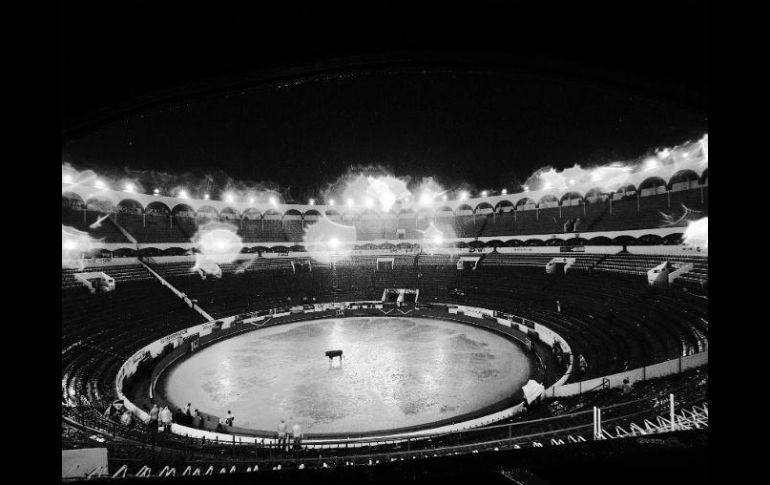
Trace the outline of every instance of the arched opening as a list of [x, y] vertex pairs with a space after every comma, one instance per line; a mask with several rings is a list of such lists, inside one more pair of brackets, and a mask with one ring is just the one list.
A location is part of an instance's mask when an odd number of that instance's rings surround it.
[[492, 213], [494, 209], [492, 205], [487, 202], [480, 202], [476, 207], [474, 212], [477, 214], [487, 214]]
[[683, 233], [673, 233], [667, 235], [663, 237], [663, 244], [668, 245], [679, 245], [683, 244]]
[[587, 245], [598, 246], [606, 246], [613, 245], [613, 241], [609, 237], [603, 236], [600, 236], [592, 238], [588, 241]]
[[700, 178], [696, 172], [692, 170], [686, 169], [685, 170], [681, 170], [674, 174], [669, 180], [668, 189], [672, 191], [676, 191], [687, 190], [691, 188], [697, 188]]
[[143, 207], [141, 203], [133, 199], [124, 199], [117, 203], [117, 210], [119, 213], [132, 214], [142, 214], [143, 211]]
[[496, 204], [494, 208], [494, 212], [497, 213], [509, 212], [513, 210], [514, 210], [514, 206], [512, 202], [508, 200], [501, 200]]
[[557, 238], [551, 238], [547, 240], [546, 240], [544, 244], [546, 246], [561, 246], [565, 244], [565, 241], [561, 239]]
[[220, 212], [220, 219], [228, 221], [234, 221], [239, 219], [238, 211], [230, 207], [224, 207]]
[[446, 217], [450, 217], [454, 215], [454, 212], [452, 208], [448, 206], [442, 206], [438, 208], [437, 208], [435, 212], [436, 216]]
[[466, 204], [460, 204], [462, 205], [458, 206], [456, 212], [455, 210], [455, 215], [470, 215], [473, 213], [473, 209], [470, 205]]
[[127, 248], [123, 247], [125, 248], [120, 248], [113, 251], [112, 254], [113, 258], [119, 258], [136, 257], [137, 253], [136, 249], [132, 248]]
[[557, 197], [551, 194], [547, 194], [542, 197], [538, 203], [538, 208], [547, 208], [558, 207], [559, 203]]
[[657, 177], [649, 177], [642, 182], [639, 186], [640, 196], [644, 197], [659, 194], [666, 192], [667, 185], [664, 179]]
[[210, 206], [203, 206], [198, 209], [196, 214], [198, 219], [204, 219], [217, 220], [219, 217], [219, 213], [214, 207]]
[[476, 249], [483, 248], [487, 247], [487, 244], [483, 241], [477, 240], [473, 240], [468, 243], [468, 247]]
[[647, 234], [638, 238], [638, 243], [642, 245], [663, 245], [664, 241], [662, 237], [658, 235], [652, 234]]
[[563, 245], [570, 246], [583, 246], [588, 244], [588, 240], [584, 238], [580, 237], [575, 237], [565, 240]]
[[582, 195], [577, 192], [567, 192], [560, 198], [559, 203], [562, 206], [567, 206], [580, 205], [583, 200]]
[[244, 220], [257, 220], [261, 219], [262, 215], [260, 211], [258, 209], [254, 208], [249, 208], [244, 211], [242, 215]]
[[302, 214], [299, 210], [295, 209], [290, 209], [286, 211], [285, 211], [283, 215], [283, 219], [286, 220], [301, 220], [302, 218]]
[[190, 206], [182, 203], [183, 204], [178, 204], [172, 208], [171, 213], [173, 217], [179, 217], [194, 218], [196, 214], [194, 209]]
[[512, 239], [504, 242], [504, 247], [521, 247], [525, 245], [525, 244], [522, 240], [516, 239]]
[[515, 203], [515, 209], [519, 211], [524, 210], [528, 210], [535, 209], [536, 205], [534, 200], [528, 197], [524, 197], [520, 199]]
[[63, 192], [62, 195], [62, 209], [78, 210], [82, 210], [87, 206], [81, 196], [75, 193], [71, 192]]
[[603, 202], [608, 198], [607, 194], [603, 192], [600, 188], [591, 188], [586, 194], [585, 199], [586, 203], [591, 204]]
[[161, 216], [166, 215], [170, 215], [171, 211], [169, 207], [164, 203], [159, 201], [154, 201], [150, 203], [146, 206], [145, 213], [149, 215], [159, 215]]
[[182, 256], [186, 255], [187, 251], [183, 248], [179, 247], [172, 247], [161, 250], [161, 254], [164, 256]]
[[706, 168], [703, 172], [700, 179], [700, 184], [703, 185], [708, 185], [708, 168]]
[[141, 257], [154, 257], [161, 256], [161, 252], [159, 248], [155, 247], [144, 247], [146, 248], [142, 248], [138, 251], [138, 255]]
[[633, 197], [637, 195], [637, 190], [635, 186], [630, 184], [619, 187], [612, 195], [613, 200], [620, 200]]
[[116, 210], [114, 204], [111, 200], [104, 198], [96, 198], [91, 198], [86, 201], [86, 206], [87, 210], [99, 212], [104, 213], [112, 213]]
[[616, 245], [625, 245], [632, 246], [637, 244], [637, 240], [633, 237], [628, 235], [623, 235], [613, 238], [613, 244]]
[[263, 219], [266, 220], [281, 220], [282, 218], [282, 214], [278, 211], [274, 209], [267, 209], [263, 214]]
[[489, 247], [495, 248], [499, 247], [504, 246], [504, 243], [500, 240], [491, 240], [486, 242], [486, 246]]
[[527, 246], [532, 247], [545, 246], [545, 242], [543, 240], [537, 239], [530, 239], [526, 241], [525, 240], [524, 245]]

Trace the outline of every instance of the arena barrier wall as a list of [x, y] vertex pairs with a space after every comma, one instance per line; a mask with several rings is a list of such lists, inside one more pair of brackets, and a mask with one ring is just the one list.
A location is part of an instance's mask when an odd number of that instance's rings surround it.
[[671, 375], [708, 364], [708, 349], [702, 352], [681, 357], [663, 362], [593, 379], [557, 386], [553, 386], [544, 392], [546, 397], [563, 397], [577, 395], [599, 389], [616, 388], [622, 387], [624, 379], [629, 379], [630, 384], [640, 381]]

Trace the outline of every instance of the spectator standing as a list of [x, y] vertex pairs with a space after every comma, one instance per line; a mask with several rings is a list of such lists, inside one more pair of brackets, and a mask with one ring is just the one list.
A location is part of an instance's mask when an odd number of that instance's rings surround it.
[[293, 444], [294, 450], [300, 450], [301, 446], [302, 432], [301, 427], [298, 423], [294, 423], [292, 430], [293, 440]]
[[229, 410], [228, 409], [227, 415], [225, 419], [225, 424], [226, 422], [227, 426], [231, 427], [233, 426], [234, 418], [231, 411]]
[[281, 419], [278, 425], [278, 446], [281, 450], [285, 449], [287, 442], [287, 425], [283, 419]]
[[163, 427], [166, 432], [170, 431], [172, 422], [172, 411], [166, 406], [159, 412], [159, 418], [161, 423]]
[[133, 419], [131, 413], [127, 410], [125, 410], [122, 415], [120, 420], [122, 425], [129, 427], [133, 424]]
[[197, 428], [201, 428], [202, 426], [202, 417], [197, 407], [194, 411], [192, 418], [192, 423], [193, 427]]

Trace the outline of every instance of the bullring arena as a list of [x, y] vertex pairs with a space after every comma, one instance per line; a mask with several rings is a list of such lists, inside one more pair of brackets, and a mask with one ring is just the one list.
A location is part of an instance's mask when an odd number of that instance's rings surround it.
[[[697, 155], [698, 163], [674, 170], [664, 161], [611, 191], [583, 187], [447, 197], [434, 193], [426, 203], [391, 204], [386, 211], [365, 201], [289, 204], [271, 198], [257, 201], [136, 193], [62, 166], [62, 448], [64, 453], [95, 449], [88, 474], [113, 478], [255, 473], [381, 465], [401, 460], [428, 461], [445, 457], [579, 445], [586, 442], [695, 431], [708, 428], [708, 244], [699, 228], [708, 218], [707, 138], [673, 151]], [[303, 429], [299, 443], [280, 444], [276, 429], [282, 419]], [[153, 404], [175, 413], [166, 431], [149, 418]], [[181, 411], [189, 402], [196, 419]]]

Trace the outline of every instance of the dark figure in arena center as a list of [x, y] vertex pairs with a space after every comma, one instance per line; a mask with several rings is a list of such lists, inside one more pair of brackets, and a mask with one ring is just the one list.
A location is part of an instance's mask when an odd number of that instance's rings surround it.
[[332, 350], [325, 352], [325, 354], [331, 361], [335, 357], [339, 357], [341, 361], [343, 355], [343, 351], [341, 350]]

